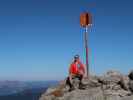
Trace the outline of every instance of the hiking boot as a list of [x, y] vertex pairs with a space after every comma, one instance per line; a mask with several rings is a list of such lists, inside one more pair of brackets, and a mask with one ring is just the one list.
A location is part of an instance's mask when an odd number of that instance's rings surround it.
[[74, 87], [71, 87], [68, 91], [70, 92], [74, 90]]
[[83, 87], [79, 87], [80, 90], [85, 90], [87, 88]]

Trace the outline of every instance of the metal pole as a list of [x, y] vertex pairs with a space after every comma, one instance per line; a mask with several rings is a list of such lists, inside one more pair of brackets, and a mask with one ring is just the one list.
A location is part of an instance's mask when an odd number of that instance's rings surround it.
[[89, 64], [88, 59], [89, 61], [88, 54], [88, 40], [87, 35], [88, 31], [88, 27], [86, 25], [85, 30], [85, 36], [84, 34], [85, 38], [84, 36], [85, 40], [85, 44], [86, 56], [86, 61], [87, 73], [87, 77], [89, 77]]

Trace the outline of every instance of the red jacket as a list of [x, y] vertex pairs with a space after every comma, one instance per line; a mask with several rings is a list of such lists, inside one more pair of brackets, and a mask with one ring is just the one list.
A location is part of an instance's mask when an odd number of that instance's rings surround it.
[[69, 73], [74, 74], [80, 74], [78, 73], [82, 74], [80, 73], [82, 70], [83, 74], [82, 72], [83, 75], [85, 73], [85, 69], [83, 64], [80, 62], [77, 63], [73, 62], [70, 66]]

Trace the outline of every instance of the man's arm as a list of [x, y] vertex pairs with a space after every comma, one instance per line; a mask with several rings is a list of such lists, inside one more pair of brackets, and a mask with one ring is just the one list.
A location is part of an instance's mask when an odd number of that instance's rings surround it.
[[72, 72], [72, 64], [70, 64], [69, 71], [69, 76]]
[[84, 64], [82, 64], [79, 60], [78, 64], [79, 62], [80, 68], [79, 68], [83, 73], [81, 74], [85, 74], [85, 68]]

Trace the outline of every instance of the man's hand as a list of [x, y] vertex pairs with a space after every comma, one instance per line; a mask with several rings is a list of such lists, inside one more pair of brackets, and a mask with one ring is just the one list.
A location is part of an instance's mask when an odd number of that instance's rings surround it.
[[82, 75], [84, 75], [84, 74], [83, 70], [79, 70], [78, 73]]

